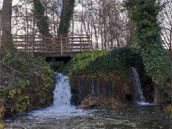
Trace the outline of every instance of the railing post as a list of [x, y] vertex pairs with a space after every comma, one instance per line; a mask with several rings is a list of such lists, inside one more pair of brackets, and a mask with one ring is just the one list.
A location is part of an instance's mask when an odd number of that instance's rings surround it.
[[28, 35], [25, 35], [25, 51], [27, 51], [28, 41]]
[[90, 49], [91, 51], [93, 47], [92, 42], [92, 36], [93, 35], [89, 36], [90, 42]]
[[79, 42], [80, 46], [80, 51], [82, 51], [81, 40], [81, 36], [79, 37], [80, 39], [80, 44]]
[[61, 55], [63, 55], [63, 41], [62, 36], [60, 36], [61, 38]]

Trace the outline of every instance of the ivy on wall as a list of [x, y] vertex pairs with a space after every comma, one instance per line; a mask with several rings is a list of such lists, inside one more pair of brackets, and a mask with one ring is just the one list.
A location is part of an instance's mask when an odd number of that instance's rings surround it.
[[144, 65], [147, 73], [157, 85], [162, 87], [163, 89], [172, 79], [172, 68], [170, 64], [170, 60], [165, 49], [163, 48], [161, 36], [160, 31], [161, 33], [161, 28], [158, 22], [157, 17], [162, 7], [156, 0], [128, 0], [126, 1], [125, 2], [125, 6], [128, 11], [130, 19], [132, 20], [136, 27], [134, 40], [136, 44], [140, 47]]
[[[168, 56], [167, 52], [164, 48], [162, 44], [163, 44], [163, 42], [161, 38], [161, 28], [159, 23], [157, 17], [159, 13], [163, 7], [163, 5], [159, 5], [161, 4], [155, 0], [126, 0], [125, 2], [125, 6], [128, 12], [130, 18], [134, 24], [136, 28], [135, 30], [134, 41], [140, 48], [141, 49], [141, 53], [143, 60], [143, 62], [147, 75], [151, 77], [156, 89], [157, 86], [161, 89], [164, 101], [169, 101], [171, 104], [172, 100], [172, 91], [171, 93], [172, 85], [172, 67], [170, 63], [170, 59]], [[157, 94], [157, 98], [154, 99], [154, 102], [159, 102], [159, 98]]]
[[40, 33], [44, 36], [46, 36], [44, 37], [50, 36], [49, 29], [48, 17], [44, 15], [45, 11], [45, 7], [43, 5], [40, 0], [33, 0], [34, 9], [33, 10], [34, 16], [36, 20], [36, 23]]
[[66, 36], [68, 34], [70, 26], [70, 22], [72, 18], [74, 10], [74, 8], [75, 0], [63, 0], [63, 4], [61, 16], [60, 20], [61, 18], [58, 30], [58, 35], [61, 35]]

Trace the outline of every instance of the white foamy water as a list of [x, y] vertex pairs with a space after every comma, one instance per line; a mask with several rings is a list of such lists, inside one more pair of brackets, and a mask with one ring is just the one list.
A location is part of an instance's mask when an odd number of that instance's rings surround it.
[[145, 102], [135, 102], [138, 104], [142, 106], [146, 106], [146, 105], [148, 106], [151, 105], [149, 106], [154, 105], [156, 104]]
[[56, 81], [56, 86], [54, 92], [54, 99], [53, 104], [52, 106], [41, 110], [37, 110], [33, 111], [30, 113], [28, 113], [32, 116], [43, 118], [50, 118], [65, 117], [72, 116], [87, 115], [88, 113], [88, 111], [80, 110], [76, 109], [76, 107], [71, 105], [71, 92], [69, 82], [69, 77], [62, 74], [58, 74], [56, 78], [57, 82]]
[[135, 103], [141, 102], [145, 102], [145, 98], [144, 98], [141, 86], [141, 82], [140, 81], [139, 76], [135, 68], [133, 67], [131, 67], [131, 69], [133, 73], [133, 101], [137, 102]]
[[142, 106], [144, 106], [149, 105], [147, 106], [151, 105], [155, 105], [154, 104], [146, 102], [145, 101], [145, 97], [144, 97], [142, 89], [141, 84], [137, 70], [133, 67], [131, 67], [131, 69], [133, 73], [133, 101], [137, 102], [135, 103]]

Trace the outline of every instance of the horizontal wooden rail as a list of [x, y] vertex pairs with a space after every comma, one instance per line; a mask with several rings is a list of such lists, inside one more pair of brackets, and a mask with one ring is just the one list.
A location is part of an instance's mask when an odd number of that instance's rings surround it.
[[13, 43], [16, 48], [22, 50], [22, 51], [31, 52], [34, 54], [37, 53], [44, 53], [45, 57], [47, 55], [45, 54], [46, 52], [48, 57], [50, 54], [51, 53], [57, 53], [57, 56], [62, 56], [67, 54], [65, 53], [70, 53], [70, 55], [76, 53], [92, 49], [92, 37], [90, 36], [76, 36], [70, 37], [59, 36], [45, 37], [38, 35], [13, 35]]

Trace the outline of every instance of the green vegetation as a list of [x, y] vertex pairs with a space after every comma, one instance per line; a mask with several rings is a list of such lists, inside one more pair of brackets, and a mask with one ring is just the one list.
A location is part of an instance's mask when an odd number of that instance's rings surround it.
[[34, 16], [36, 20], [37, 26], [39, 30], [39, 31], [42, 35], [48, 37], [46, 36], [50, 36], [49, 30], [49, 26], [48, 17], [46, 16], [44, 16], [45, 11], [45, 7], [43, 5], [40, 0], [33, 0], [34, 10], [33, 9]]
[[[106, 78], [107, 77], [114, 78], [114, 75], [116, 78], [120, 78], [124, 80], [131, 75], [127, 74], [129, 73], [130, 67], [134, 67], [138, 70], [143, 88], [145, 95], [146, 98], [151, 101], [153, 100], [153, 88], [152, 79], [148, 76], [147, 76], [143, 62], [141, 53], [139, 49], [132, 48], [128, 47], [123, 47], [125, 48], [120, 48], [112, 50], [111, 52], [101, 51], [83, 52], [85, 53], [78, 54], [63, 68], [62, 72], [63, 72], [72, 76], [93, 76]], [[170, 99], [169, 95], [170, 95], [170, 91], [169, 94], [164, 94], [166, 96], [162, 96], [163, 98], [163, 102], [167, 102], [170, 103]]]
[[132, 21], [136, 27], [135, 32], [134, 42], [140, 47], [142, 56], [143, 58], [143, 62], [145, 69], [147, 73], [152, 79], [155, 85], [159, 86], [164, 93], [166, 93], [169, 99], [171, 97], [170, 101], [172, 102], [172, 92], [168, 92], [171, 87], [172, 77], [172, 67], [170, 63], [170, 60], [165, 49], [163, 48], [162, 43], [161, 36], [160, 34], [161, 28], [158, 22], [157, 17], [162, 7], [156, 0], [127, 0], [125, 3], [126, 9], [128, 10], [129, 16]]
[[138, 49], [130, 48], [126, 47], [124, 48], [114, 49], [114, 50], [110, 52], [104, 51], [90, 51], [79, 54], [78, 54], [63, 68], [62, 72], [68, 73], [70, 75], [83, 75], [81, 74], [87, 75], [91, 75], [97, 71], [101, 71], [103, 70], [107, 72], [111, 72], [113, 70], [118, 70], [122, 68], [123, 67], [128, 67], [132, 66], [137, 67], [142, 67], [142, 69], [144, 69], [142, 63], [142, 58]]
[[64, 0], [63, 2], [63, 6], [62, 10], [60, 24], [59, 22], [59, 27], [57, 31], [58, 31], [58, 35], [61, 35], [66, 36], [68, 34], [70, 26], [70, 22], [72, 18], [74, 10], [74, 8], [75, 0]]
[[83, 72], [84, 68], [87, 66], [99, 56], [101, 56], [108, 53], [107, 51], [98, 51], [94, 50], [96, 51], [88, 51], [78, 54], [75, 55], [71, 61], [64, 66], [61, 72], [62, 72], [69, 75], [79, 74]]
[[166, 112], [172, 116], [172, 104], [170, 104], [165, 108], [165, 112]]
[[99, 70], [103, 70], [109, 73], [113, 70], [118, 70], [122, 68], [123, 67], [129, 67], [133, 66], [137, 68], [142, 67], [143, 70], [144, 68], [142, 66], [142, 58], [138, 49], [131, 48], [125, 47], [123, 48], [121, 48], [115, 49], [109, 53], [105, 55], [101, 56], [97, 58], [86, 67], [85, 66], [84, 72], [88, 73], [86, 74], [91, 74]]
[[33, 58], [33, 56], [26, 53], [21, 52], [17, 50], [13, 49], [14, 50], [2, 50], [1, 53], [1, 76], [0, 99], [0, 114], [2, 119], [4, 115], [10, 115], [14, 113], [30, 111], [30, 110], [39, 108], [47, 106], [51, 104], [52, 103], [54, 86], [55, 86], [53, 72], [42, 58]]

